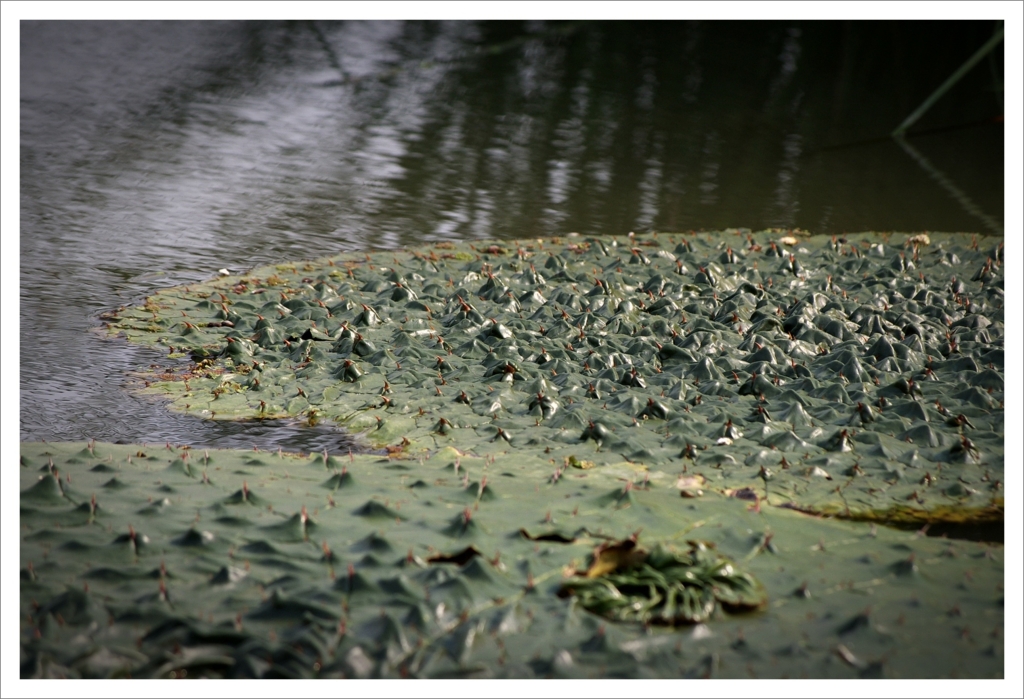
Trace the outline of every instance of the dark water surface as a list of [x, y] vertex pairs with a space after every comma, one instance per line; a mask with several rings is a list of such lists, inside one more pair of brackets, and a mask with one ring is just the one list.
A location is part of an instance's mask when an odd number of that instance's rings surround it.
[[1002, 49], [983, 61], [920, 121], [905, 148], [885, 136], [994, 33], [992, 22], [525, 23], [423, 22], [337, 23], [163, 22], [21, 22], [21, 436], [22, 440], [115, 440], [311, 450], [348, 448], [348, 438], [339, 432], [275, 425], [214, 423], [168, 413], [161, 404], [129, 393], [126, 375], [164, 357], [100, 337], [97, 315], [164, 287], [271, 262], [446, 239], [737, 227], [797, 227], [817, 232], [873, 230], [1001, 231], [1003, 201]]

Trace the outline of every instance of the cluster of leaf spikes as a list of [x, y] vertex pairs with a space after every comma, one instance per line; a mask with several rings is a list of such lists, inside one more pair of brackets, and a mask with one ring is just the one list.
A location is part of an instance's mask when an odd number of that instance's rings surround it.
[[593, 613], [615, 621], [637, 622], [670, 626], [703, 623], [711, 618], [718, 609], [730, 613], [743, 613], [761, 609], [768, 603], [764, 586], [749, 574], [738, 570], [732, 561], [718, 553], [712, 544], [693, 541], [685, 553], [676, 553], [659, 544], [648, 552], [639, 547], [634, 538], [598, 547], [592, 556], [590, 566], [562, 584], [560, 595], [574, 595], [582, 607]]

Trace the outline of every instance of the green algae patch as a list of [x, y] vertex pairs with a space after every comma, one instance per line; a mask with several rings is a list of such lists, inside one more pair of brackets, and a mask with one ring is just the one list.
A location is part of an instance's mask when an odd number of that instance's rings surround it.
[[562, 458], [496, 441], [479, 456], [448, 446], [400, 461], [373, 454], [317, 455], [102, 444], [22, 444], [20, 475], [20, 664], [22, 677], [803, 677], [1001, 677], [1003, 673], [1003, 548], [986, 542], [947, 539], [765, 506], [758, 492], [725, 494], [711, 487], [716, 469], [703, 479], [678, 466], [672, 476], [618, 460], [584, 470]]
[[707, 489], [723, 493], [750, 490], [767, 506], [903, 526], [946, 525], [989, 530], [1001, 510], [1004, 458], [1003, 241], [958, 234], [865, 234], [797, 238], [766, 233], [661, 234], [476, 243], [448, 243], [279, 265], [161, 292], [107, 316], [109, 333], [192, 357], [192, 363], [147, 376], [145, 391], [168, 398], [171, 409], [215, 419], [295, 419], [337, 422], [394, 459], [416, 459], [447, 447], [483, 458], [510, 448], [584, 470], [626, 461], [658, 474], [686, 469], [707, 478]]

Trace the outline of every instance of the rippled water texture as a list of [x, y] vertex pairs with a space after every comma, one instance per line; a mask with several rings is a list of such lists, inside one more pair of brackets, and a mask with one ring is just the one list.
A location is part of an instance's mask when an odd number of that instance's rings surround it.
[[733, 227], [800, 227], [814, 231], [897, 230], [993, 231], [1003, 224], [1003, 152], [1000, 48], [922, 118], [910, 153], [884, 137], [993, 33], [992, 23], [411, 23], [194, 23], [22, 22], [21, 35], [21, 434], [22, 440], [116, 440], [303, 449], [346, 448], [344, 435], [264, 425], [224, 425], [178, 416], [126, 390], [127, 374], [164, 358], [99, 336], [97, 315], [166, 286], [269, 262], [315, 257], [350, 249], [387, 248], [430, 240]]

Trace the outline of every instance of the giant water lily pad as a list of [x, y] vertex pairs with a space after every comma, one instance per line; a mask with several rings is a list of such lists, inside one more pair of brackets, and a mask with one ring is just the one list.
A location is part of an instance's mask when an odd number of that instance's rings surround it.
[[[480, 457], [446, 448], [427, 458], [399, 462], [375, 455], [331, 456], [245, 451], [203, 451], [152, 445], [22, 444], [20, 560], [21, 673], [23, 677], [578, 677], [872, 677], [1002, 676], [1003, 669], [1003, 553], [1000, 545], [936, 538], [869, 524], [814, 517], [705, 489], [701, 497], [680, 497], [677, 477], [619, 462], [580, 471], [510, 447]], [[655, 598], [634, 587], [643, 576], [667, 590], [682, 581], [675, 611], [655, 604], [648, 616], [597, 609], [589, 583], [611, 582], [641, 605]], [[363, 517], [370, 502], [388, 510], [388, 517]]]
[[753, 489], [766, 505], [919, 528], [925, 524], [1001, 530], [1003, 506], [1003, 297], [1001, 240], [960, 235], [917, 236], [865, 234], [801, 239], [719, 233], [437, 244], [412, 250], [341, 255], [320, 261], [280, 265], [154, 294], [141, 306], [119, 309], [108, 317], [110, 332], [194, 359], [177, 370], [146, 377], [147, 391], [170, 398], [170, 408], [216, 419], [283, 418], [336, 421], [392, 455], [418, 456], [448, 446], [482, 455], [509, 449], [601, 466], [624, 460], [652, 470], [696, 469], [718, 491]]

